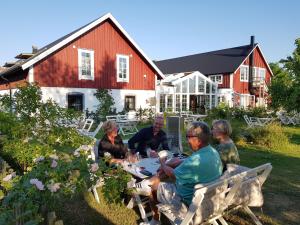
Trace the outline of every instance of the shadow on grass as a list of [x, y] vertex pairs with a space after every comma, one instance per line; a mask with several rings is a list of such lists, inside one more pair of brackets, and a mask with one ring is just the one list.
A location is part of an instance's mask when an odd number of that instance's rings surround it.
[[137, 224], [138, 217], [133, 210], [127, 209], [124, 205], [120, 205], [110, 204], [106, 203], [103, 197], [99, 191], [98, 191], [100, 199], [100, 204], [98, 204], [93, 196], [90, 192], [85, 193], [84, 196], [78, 197], [74, 199], [65, 201], [63, 204], [63, 207], [56, 208], [56, 213], [58, 216], [58, 218], [63, 220], [64, 224], [71, 225], [133, 225]]
[[239, 151], [241, 159], [241, 164], [250, 167], [254, 167], [269, 162], [273, 165], [273, 169], [263, 188], [265, 200], [263, 208], [264, 212], [269, 216], [280, 222], [280, 224], [298, 225], [300, 220], [300, 176], [298, 175], [300, 170], [300, 155], [297, 157], [289, 156], [289, 152], [284, 151], [280, 152], [266, 151], [265, 149], [254, 146], [239, 146]]

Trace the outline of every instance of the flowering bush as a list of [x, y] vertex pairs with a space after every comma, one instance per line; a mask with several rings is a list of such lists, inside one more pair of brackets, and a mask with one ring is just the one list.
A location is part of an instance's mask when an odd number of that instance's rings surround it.
[[[66, 198], [70, 198], [75, 195], [79, 194], [86, 190], [97, 182], [97, 179], [103, 175], [99, 165], [94, 163], [89, 159], [87, 157], [92, 146], [82, 146], [74, 151], [73, 155], [53, 151], [52, 153], [47, 156], [39, 156], [35, 161], [31, 171], [16, 179], [13, 186], [4, 199], [3, 198], [2, 211], [0, 214], [0, 224], [14, 224], [19, 218], [24, 216], [23, 220], [35, 223], [38, 223], [47, 211], [52, 209], [58, 204], [63, 202], [62, 199]], [[20, 209], [17, 216], [16, 213], [16, 206]]]

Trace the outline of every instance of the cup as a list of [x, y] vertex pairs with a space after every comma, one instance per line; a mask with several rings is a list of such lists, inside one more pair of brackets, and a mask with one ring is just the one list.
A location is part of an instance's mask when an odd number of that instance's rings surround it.
[[159, 152], [158, 151], [158, 155], [160, 159], [167, 158], [168, 156], [168, 151], [167, 150], [163, 150]]

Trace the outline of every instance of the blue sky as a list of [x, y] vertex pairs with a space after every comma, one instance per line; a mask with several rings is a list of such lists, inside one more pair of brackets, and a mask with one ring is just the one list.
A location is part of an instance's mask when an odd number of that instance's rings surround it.
[[19, 1], [15, 0], [1, 1], [0, 20], [0, 65], [7, 61], [12, 61], [17, 54], [23, 52], [31, 52], [31, 45], [43, 46], [105, 14], [110, 11], [118, 21], [151, 59], [164, 59], [248, 44], [251, 35], [255, 35], [257, 41], [260, 45], [264, 54], [269, 62], [277, 61], [291, 54], [294, 49], [294, 40], [300, 37], [300, 18], [299, 13], [300, 1], [294, 0], [281, 1], [277, 0], [251, 0], [247, 1], [229, 0], [224, 1], [218, 0], [203, 1], [199, 0], [187, 0], [183, 1], [175, 0], [106, 0], [86, 0], [82, 1], [56, 0], [47, 1], [35, 0]]

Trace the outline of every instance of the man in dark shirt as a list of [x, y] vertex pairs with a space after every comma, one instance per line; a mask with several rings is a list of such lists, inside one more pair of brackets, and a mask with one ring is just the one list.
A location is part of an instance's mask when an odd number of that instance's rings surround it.
[[[129, 149], [135, 152], [139, 152], [143, 157], [147, 157], [147, 149], [151, 149], [149, 153], [150, 157], [158, 157], [157, 152], [160, 145], [161, 144], [163, 149], [165, 150], [169, 150], [166, 133], [162, 130], [162, 128], [164, 124], [164, 118], [161, 116], [156, 116], [155, 119], [153, 126], [141, 129], [138, 133], [136, 133], [130, 140], [129, 138], [128, 145]], [[136, 146], [137, 143], [137, 148]]]

